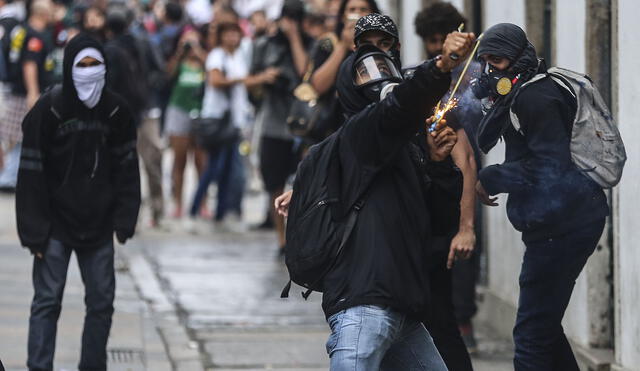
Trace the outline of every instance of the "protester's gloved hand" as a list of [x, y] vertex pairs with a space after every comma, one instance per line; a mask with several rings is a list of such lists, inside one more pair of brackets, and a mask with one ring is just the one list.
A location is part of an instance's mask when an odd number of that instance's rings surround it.
[[119, 230], [115, 231], [115, 232], [117, 240], [119, 243], [124, 245], [128, 239], [129, 237], [127, 234], [122, 231], [117, 231]]

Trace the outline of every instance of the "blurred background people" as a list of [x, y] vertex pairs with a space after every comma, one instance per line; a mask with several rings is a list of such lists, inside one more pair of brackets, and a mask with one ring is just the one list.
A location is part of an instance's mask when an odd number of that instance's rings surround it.
[[[228, 120], [240, 133], [247, 132], [251, 117], [250, 105], [244, 83], [249, 71], [249, 51], [241, 47], [243, 32], [238, 23], [219, 23], [216, 30], [218, 46], [209, 53], [206, 63], [206, 84], [201, 117]], [[223, 223], [227, 229], [242, 233], [245, 229], [242, 219], [242, 202], [245, 185], [245, 174], [243, 161], [239, 148], [242, 136], [218, 149], [210, 149], [206, 169], [201, 177], [191, 208], [191, 216], [195, 217], [202, 204], [207, 188], [212, 181], [217, 179], [217, 204], [213, 219], [218, 223]]]
[[22, 137], [21, 123], [27, 112], [35, 103], [43, 91], [48, 87], [52, 80], [54, 67], [52, 56], [54, 45], [50, 28], [53, 21], [53, 3], [49, 0], [37, 0], [31, 3], [30, 14], [26, 24], [15, 26], [11, 33], [8, 63], [8, 80], [10, 92], [3, 97], [3, 109], [0, 115], [0, 138], [5, 149], [4, 166], [0, 176], [0, 188], [11, 191], [15, 189]]
[[338, 12], [336, 16], [337, 21], [334, 31], [323, 36], [318, 42], [311, 55], [312, 75], [310, 81], [312, 86], [320, 96], [318, 104], [323, 105], [323, 110], [327, 112], [317, 125], [322, 128], [315, 131], [316, 135], [306, 139], [312, 142], [320, 141], [333, 132], [340, 126], [343, 120], [341, 107], [337, 100], [335, 87], [339, 68], [343, 61], [352, 53], [354, 46], [354, 28], [358, 19], [371, 13], [380, 13], [376, 0], [342, 0], [339, 5]]
[[281, 254], [285, 242], [284, 229], [284, 219], [276, 213], [273, 205], [276, 197], [282, 193], [288, 177], [294, 172], [299, 158], [293, 138], [286, 126], [286, 120], [293, 101], [293, 92], [306, 70], [308, 59], [308, 52], [312, 45], [313, 40], [303, 32], [302, 23], [305, 13], [304, 4], [299, 0], [286, 0], [283, 6], [276, 33], [256, 45], [250, 70], [253, 75], [277, 70], [278, 75], [274, 82], [261, 84], [264, 92], [256, 121], [261, 130], [260, 149], [260, 168], [265, 190], [269, 195], [269, 206], [277, 233]]
[[138, 133], [137, 147], [146, 171], [151, 215], [151, 226], [158, 226], [164, 210], [162, 187], [162, 157], [158, 119], [158, 115], [150, 115], [149, 110], [152, 100], [148, 93], [151, 86], [151, 71], [156, 71], [161, 68], [161, 64], [154, 55], [149, 41], [144, 34], [139, 33], [134, 35], [131, 31], [131, 25], [133, 12], [122, 5], [115, 4], [108, 9], [107, 13], [105, 53], [110, 65], [107, 80], [108, 86], [126, 100], [132, 112]]
[[82, 30], [90, 34], [99, 41], [105, 42], [105, 37], [106, 15], [103, 9], [97, 6], [92, 6], [85, 10], [82, 16]]
[[169, 138], [169, 142], [174, 155], [172, 173], [172, 193], [174, 203], [172, 217], [181, 218], [183, 214], [183, 189], [184, 173], [188, 158], [192, 157], [199, 175], [202, 175], [205, 166], [206, 156], [202, 150], [196, 147], [192, 133], [191, 122], [192, 118], [197, 117], [202, 106], [203, 88], [205, 81], [205, 74], [204, 65], [207, 55], [201, 44], [201, 37], [198, 31], [192, 27], [186, 27], [178, 42], [178, 46], [174, 55], [167, 64], [168, 73], [175, 82], [172, 89], [165, 116], [165, 133]]

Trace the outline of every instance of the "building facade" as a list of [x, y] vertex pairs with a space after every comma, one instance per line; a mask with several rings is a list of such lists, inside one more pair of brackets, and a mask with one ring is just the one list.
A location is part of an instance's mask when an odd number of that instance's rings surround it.
[[[640, 235], [640, 147], [636, 145], [640, 140], [640, 78], [637, 65], [640, 58], [640, 42], [636, 37], [637, 18], [640, 14], [640, 0], [458, 0], [451, 2], [470, 20], [468, 28], [477, 32], [497, 23], [508, 22], [517, 24], [527, 31], [540, 56], [546, 58], [548, 66], [558, 66], [589, 74], [599, 87], [617, 121], [626, 146], [628, 159], [621, 184], [609, 193], [611, 212], [607, 227], [598, 247], [576, 284], [573, 296], [565, 317], [564, 327], [585, 369], [626, 371], [640, 370], [640, 316], [637, 311], [640, 304]], [[508, 222], [504, 206], [506, 198], [501, 195], [498, 208], [484, 208], [483, 239], [485, 250], [486, 287], [482, 290], [483, 309], [480, 317], [506, 336], [510, 336], [518, 297], [518, 278], [524, 247], [519, 235]], [[420, 41], [414, 33], [413, 20], [417, 12], [431, 0], [382, 0], [381, 7], [399, 23], [401, 29], [403, 61], [408, 65], [424, 58]], [[502, 163], [504, 148], [499, 144], [484, 159], [485, 164]]]

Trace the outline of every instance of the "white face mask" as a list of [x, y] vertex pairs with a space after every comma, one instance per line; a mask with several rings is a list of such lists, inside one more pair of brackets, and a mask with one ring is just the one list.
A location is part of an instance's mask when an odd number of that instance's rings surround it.
[[[96, 48], [86, 48], [79, 52], [74, 59], [72, 70], [72, 77], [74, 85], [77, 91], [78, 97], [88, 108], [94, 108], [99, 102], [105, 83], [106, 68], [102, 54]], [[100, 65], [85, 67], [78, 67], [77, 63], [86, 57], [91, 57], [101, 62]]]

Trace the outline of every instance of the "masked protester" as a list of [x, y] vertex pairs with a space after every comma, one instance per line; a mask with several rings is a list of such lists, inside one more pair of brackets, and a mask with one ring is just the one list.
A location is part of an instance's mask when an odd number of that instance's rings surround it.
[[[508, 193], [507, 214], [514, 227], [521, 232], [526, 247], [520, 277], [520, 299], [514, 331], [515, 351], [514, 365], [517, 371], [532, 370], [579, 370], [569, 344], [564, 334], [561, 322], [576, 280], [600, 238], [608, 211], [606, 198], [600, 186], [579, 171], [571, 161], [570, 142], [571, 123], [576, 112], [576, 99], [548, 77], [520, 89], [522, 85], [537, 73], [547, 72], [544, 63], [536, 58], [535, 50], [522, 29], [512, 24], [497, 24], [486, 31], [478, 50], [483, 65], [481, 78], [474, 91], [483, 99], [488, 110], [478, 129], [478, 145], [486, 153], [502, 136], [506, 146], [504, 163], [487, 167], [480, 172], [477, 187], [478, 196], [488, 205], [496, 205], [493, 195]], [[512, 107], [519, 120], [522, 132], [517, 132], [511, 123], [509, 111]]]
[[426, 134], [425, 120], [437, 102], [448, 90], [451, 80], [449, 71], [457, 64], [448, 57], [453, 52], [463, 56], [468, 53], [474, 35], [455, 33], [448, 38], [444, 48], [447, 56], [421, 64], [411, 78], [403, 80], [400, 70], [398, 31], [390, 17], [374, 13], [361, 18], [356, 24], [355, 33], [356, 52], [345, 60], [340, 69], [337, 81], [338, 98], [349, 118], [337, 134], [340, 177], [340, 215], [347, 215], [351, 204], [364, 200], [357, 222], [342, 253], [323, 281], [323, 308], [332, 332], [326, 345], [331, 359], [331, 370], [447, 370], [429, 334], [421, 322], [430, 307], [427, 266], [429, 262], [431, 242], [447, 219], [446, 210], [455, 209], [460, 200], [461, 178], [449, 155], [456, 141], [455, 131], [440, 125], [435, 133]]
[[79, 370], [106, 370], [106, 347], [111, 325], [115, 287], [113, 234], [121, 244], [133, 236], [140, 203], [140, 189], [134, 118], [123, 100], [104, 88], [107, 68], [101, 45], [89, 35], [81, 34], [71, 40], [65, 49], [64, 60], [63, 83], [44, 93], [23, 121], [24, 147], [21, 158], [16, 199], [18, 233], [22, 244], [34, 253], [33, 276], [34, 296], [30, 315], [27, 367], [31, 370], [52, 370], [58, 317], [60, 313], [68, 266], [72, 252], [76, 253], [85, 288], [86, 312]]

